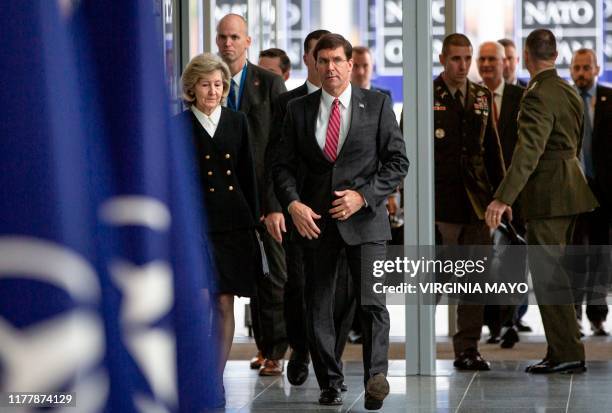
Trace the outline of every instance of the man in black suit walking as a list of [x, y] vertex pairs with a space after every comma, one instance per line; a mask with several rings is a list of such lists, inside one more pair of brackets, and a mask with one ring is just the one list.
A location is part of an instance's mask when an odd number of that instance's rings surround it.
[[603, 325], [609, 312], [606, 300], [610, 266], [609, 258], [599, 246], [611, 244], [610, 227], [612, 201], [612, 174], [610, 166], [612, 159], [612, 89], [595, 83], [600, 70], [594, 50], [589, 49], [579, 49], [573, 55], [570, 72], [575, 85], [583, 99], [584, 107], [584, 131], [580, 159], [589, 185], [600, 205], [596, 210], [579, 215], [574, 232], [574, 244], [591, 246], [583, 258], [581, 272], [576, 276], [573, 290], [576, 301], [576, 313], [580, 320], [582, 315], [582, 300], [587, 299], [586, 313], [595, 336], [607, 336], [608, 334]]
[[[241, 15], [228, 14], [218, 22], [216, 41], [220, 55], [230, 69], [232, 77], [229, 94], [227, 98], [227, 105], [230, 109], [242, 111], [247, 116], [250, 141], [253, 147], [260, 202], [270, 204], [269, 198], [274, 196], [272, 187], [266, 185], [264, 178], [264, 161], [272, 120], [272, 102], [282, 93], [286, 91], [283, 79], [276, 75], [247, 61], [247, 51], [251, 41], [247, 31], [247, 23]], [[265, 230], [260, 231], [270, 269], [270, 276], [258, 280], [257, 295], [251, 302], [255, 340], [260, 354], [252, 362], [251, 366], [260, 368], [260, 375], [281, 375], [283, 369], [282, 360], [287, 349], [286, 329], [283, 317], [283, 288], [287, 278], [284, 250]], [[267, 214], [264, 221], [279, 220], [278, 214]]]
[[[308, 367], [310, 358], [307, 345], [304, 292], [305, 280], [302, 247], [296, 239], [298, 234], [292, 231], [291, 222], [284, 215], [275, 221], [270, 220], [266, 222], [268, 231], [276, 241], [282, 242], [286, 253], [287, 273], [287, 280], [284, 291], [284, 313], [287, 330], [288, 341], [292, 351], [287, 367], [287, 378], [292, 385], [302, 385], [306, 380], [309, 373]], [[266, 178], [272, 183], [272, 171], [270, 167], [275, 159], [274, 152], [277, 148], [281, 133], [281, 128], [286, 112], [288, 103], [292, 100], [310, 94], [320, 89], [321, 83], [315, 64], [313, 52], [317, 41], [324, 35], [331, 32], [324, 30], [317, 30], [308, 34], [304, 41], [304, 50], [303, 61], [307, 69], [307, 78], [303, 85], [280, 95], [275, 103], [273, 124], [279, 126], [272, 129], [269, 143], [266, 153]], [[284, 212], [282, 207], [275, 197], [271, 197], [272, 202], [264, 205], [264, 212], [268, 214]], [[344, 346], [342, 345], [339, 351], [341, 355]]]
[[[478, 71], [485, 85], [492, 95], [492, 104], [493, 123], [498, 133], [506, 170], [509, 166], [518, 136], [518, 126], [517, 121], [520, 103], [524, 89], [520, 87], [505, 82], [503, 77], [505, 53], [504, 46], [498, 42], [485, 42], [480, 45], [477, 61]], [[501, 348], [511, 348], [519, 339], [517, 332], [512, 324], [515, 306], [505, 305], [498, 306], [486, 305], [484, 317], [486, 323], [489, 327], [491, 334], [488, 343], [499, 343], [502, 324], [511, 324], [501, 338]], [[516, 213], [512, 222], [520, 236], [524, 236], [524, 225]], [[513, 268], [526, 276], [526, 259], [523, 263], [511, 263]]]
[[[339, 252], [345, 249], [351, 275], [358, 291], [371, 280], [372, 261], [386, 258], [386, 242], [391, 236], [384, 201], [406, 175], [408, 167], [404, 143], [388, 98], [383, 94], [351, 87], [352, 52], [350, 43], [340, 35], [328, 34], [320, 39], [314, 50], [317, 68], [322, 82], [322, 90], [289, 102], [273, 173], [276, 193], [283, 207], [287, 209], [304, 245], [306, 284], [307, 325], [310, 351], [321, 392], [319, 404], [342, 405], [340, 386], [343, 379], [341, 368], [335, 353], [337, 339], [333, 321], [334, 294], [336, 287], [336, 265]], [[386, 375], [388, 370], [389, 316], [382, 296], [365, 290], [355, 292], [361, 309], [364, 335], [363, 345], [365, 398], [365, 409], [379, 409], [389, 391]]]

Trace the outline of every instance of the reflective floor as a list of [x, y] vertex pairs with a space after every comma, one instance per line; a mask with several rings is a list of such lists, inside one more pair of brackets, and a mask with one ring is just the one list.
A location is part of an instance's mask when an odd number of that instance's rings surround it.
[[[588, 373], [581, 375], [555, 375], [545, 376], [524, 374], [525, 366], [531, 363], [524, 361], [494, 361], [490, 372], [465, 373], [454, 371], [451, 360], [438, 360], [436, 377], [404, 377], [404, 360], [394, 360], [390, 362], [389, 377], [391, 391], [381, 411], [390, 412], [463, 412], [467, 413], [490, 412], [535, 412], [601, 412], [612, 411], [612, 362], [595, 361], [588, 364]], [[344, 394], [344, 405], [339, 407], [324, 407], [317, 403], [319, 391], [312, 369], [308, 380], [304, 385], [297, 387], [291, 386], [284, 375], [280, 377], [259, 377], [256, 370], [249, 370], [248, 361], [229, 361], [224, 380], [227, 399], [226, 411], [254, 412], [258, 411], [273, 412], [312, 412], [316, 411], [363, 412], [364, 397], [361, 362], [345, 362], [345, 373], [348, 392]]]

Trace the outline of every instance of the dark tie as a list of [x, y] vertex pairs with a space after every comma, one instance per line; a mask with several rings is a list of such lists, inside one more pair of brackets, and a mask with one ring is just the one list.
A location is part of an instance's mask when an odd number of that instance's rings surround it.
[[339, 101], [337, 97], [332, 104], [326, 135], [326, 139], [323, 152], [333, 163], [336, 160], [341, 120], [339, 105]]
[[464, 105], [461, 98], [463, 97], [462, 93], [460, 89], [457, 89], [457, 90], [454, 95], [454, 98], [456, 103], [461, 110], [462, 112], [464, 109]]
[[230, 88], [227, 100], [227, 107], [234, 111], [237, 111], [236, 93], [235, 92], [236, 82], [232, 79], [230, 83]]
[[581, 91], [584, 107], [584, 119], [583, 138], [581, 152], [581, 159], [585, 174], [589, 177], [594, 177], [592, 146], [592, 126], [590, 113], [591, 111], [591, 97], [588, 91]]

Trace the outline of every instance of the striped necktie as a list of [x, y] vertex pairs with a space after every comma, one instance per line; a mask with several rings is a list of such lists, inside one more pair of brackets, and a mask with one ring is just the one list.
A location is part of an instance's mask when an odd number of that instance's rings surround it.
[[338, 98], [335, 98], [332, 104], [326, 135], [326, 138], [323, 152], [328, 158], [332, 162], [336, 161], [341, 119]]

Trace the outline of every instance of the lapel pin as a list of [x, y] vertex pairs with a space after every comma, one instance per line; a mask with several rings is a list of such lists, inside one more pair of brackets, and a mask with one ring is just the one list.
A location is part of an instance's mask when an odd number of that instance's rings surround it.
[[254, 82], [254, 86], [259, 86], [260, 83], [259, 80], [255, 80]]
[[363, 109], [365, 108], [365, 105], [363, 103], [359, 103], [359, 107]]

